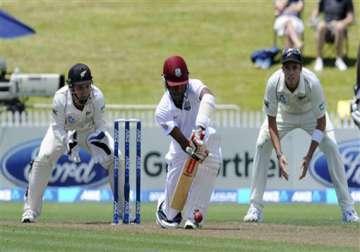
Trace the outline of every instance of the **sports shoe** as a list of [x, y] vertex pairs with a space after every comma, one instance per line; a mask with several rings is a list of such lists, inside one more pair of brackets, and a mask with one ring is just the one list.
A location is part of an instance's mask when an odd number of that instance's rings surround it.
[[347, 210], [344, 210], [342, 213], [342, 219], [343, 223], [359, 223], [360, 221], [359, 216], [358, 216], [356, 211], [354, 210], [356, 209], [351, 209]]
[[259, 222], [259, 223], [263, 222], [263, 214], [262, 210], [254, 206], [250, 206], [249, 210], [248, 211], [243, 220], [245, 221], [243, 222]]
[[197, 223], [195, 223], [190, 220], [186, 220], [185, 224], [184, 225], [184, 229], [196, 229], [201, 228], [201, 225]]
[[318, 71], [322, 71], [323, 69], [323, 62], [322, 58], [318, 57], [317, 56], [315, 63], [314, 70], [320, 72]]
[[343, 71], [347, 70], [347, 66], [345, 62], [344, 62], [342, 58], [338, 57], [337, 57], [335, 62], [335, 66], [341, 71]]
[[23, 223], [32, 223], [36, 222], [36, 215], [32, 210], [28, 209], [27, 211], [26, 209], [22, 216], [21, 221]]
[[162, 206], [164, 202], [163, 201], [158, 205], [156, 213], [156, 222], [163, 228], [177, 228], [180, 224], [182, 220], [181, 212], [178, 213], [172, 220], [168, 220], [168, 219], [162, 209]]

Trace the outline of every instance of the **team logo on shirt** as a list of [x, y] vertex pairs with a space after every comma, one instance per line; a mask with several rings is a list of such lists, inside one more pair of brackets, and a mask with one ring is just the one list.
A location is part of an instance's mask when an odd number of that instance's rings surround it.
[[71, 124], [74, 124], [76, 120], [75, 119], [73, 116], [69, 115], [67, 118], [67, 122]]
[[286, 95], [280, 94], [279, 97], [279, 102], [285, 104], [287, 104], [287, 100], [285, 96]]
[[190, 101], [186, 100], [185, 99], [184, 104], [183, 106], [184, 110], [189, 111], [191, 110], [191, 106]]
[[298, 96], [299, 101], [300, 100], [303, 100], [306, 96]]

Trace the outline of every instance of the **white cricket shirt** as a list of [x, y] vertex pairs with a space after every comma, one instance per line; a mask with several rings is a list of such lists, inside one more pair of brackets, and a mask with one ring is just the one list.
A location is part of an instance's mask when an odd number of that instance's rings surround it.
[[102, 92], [95, 86], [91, 84], [91, 93], [89, 98], [82, 111], [76, 108], [73, 102], [71, 92], [68, 86], [64, 86], [55, 93], [53, 101], [52, 114], [52, 122], [50, 126], [53, 130], [56, 137], [65, 144], [66, 141], [67, 131], [71, 130], [75, 130], [79, 132], [94, 129], [106, 130], [106, 122], [104, 118], [105, 101]]
[[[189, 83], [185, 92], [185, 95], [183, 103], [183, 110], [176, 107], [172, 99], [168, 90], [165, 93], [162, 97], [156, 109], [155, 116], [156, 120], [161, 127], [168, 136], [175, 127], [178, 127], [184, 135], [185, 137], [190, 138], [192, 131], [195, 127], [196, 118], [198, 113], [200, 103], [200, 99], [199, 99], [202, 89], [206, 87], [200, 80], [196, 79], [189, 79]], [[170, 145], [169, 150], [165, 158], [168, 160], [171, 160], [175, 158], [183, 158], [187, 156], [187, 155], [182, 149], [180, 145], [172, 137]]]
[[275, 116], [279, 113], [285, 112], [293, 114], [301, 114], [312, 110], [317, 119], [325, 115], [326, 109], [326, 102], [320, 82], [313, 72], [303, 67], [300, 76], [299, 84], [294, 92], [290, 92], [286, 86], [282, 69], [275, 72], [268, 80], [265, 92], [264, 101], [264, 110], [267, 115], [276, 117]]

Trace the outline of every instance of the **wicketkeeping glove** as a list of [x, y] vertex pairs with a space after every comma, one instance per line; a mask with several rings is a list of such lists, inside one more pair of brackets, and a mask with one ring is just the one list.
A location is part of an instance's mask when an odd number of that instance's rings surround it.
[[360, 100], [357, 100], [354, 98], [351, 103], [351, 116], [354, 122], [359, 128], [360, 130]]
[[199, 129], [193, 131], [189, 142], [189, 146], [186, 147], [185, 152], [191, 156], [194, 159], [200, 162], [203, 162], [207, 157], [209, 153], [204, 144], [204, 138], [205, 134], [204, 130], [203, 130], [199, 128]]
[[68, 131], [67, 140], [67, 154], [69, 158], [69, 160], [74, 162], [78, 163], [81, 161], [79, 153], [79, 147], [77, 137], [77, 132], [74, 130], [70, 131]]
[[109, 147], [112, 143], [109, 142], [110, 137], [108, 137], [104, 131], [98, 130], [97, 131], [89, 135], [88, 140], [87, 138], [88, 144], [92, 154], [92, 158], [95, 163], [102, 163], [109, 159], [111, 156], [111, 151]]

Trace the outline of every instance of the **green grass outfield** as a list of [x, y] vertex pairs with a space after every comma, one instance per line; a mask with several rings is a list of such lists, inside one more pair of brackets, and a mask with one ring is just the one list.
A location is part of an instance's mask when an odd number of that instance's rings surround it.
[[165, 230], [155, 225], [155, 204], [144, 204], [142, 208], [142, 225], [110, 225], [112, 213], [112, 204], [90, 203], [68, 204], [45, 204], [42, 215], [37, 224], [20, 224], [20, 218], [22, 210], [22, 203], [0, 203], [0, 251], [105, 251], [215, 251], [238, 251], [275, 252], [288, 251], [297, 252], [304, 251], [308, 252], [313, 251], [335, 252], [360, 251], [360, 228], [358, 224], [345, 225], [340, 222], [340, 209], [334, 205], [304, 205], [300, 204], [286, 205], [267, 205], [265, 209], [265, 224], [246, 224], [241, 221], [247, 209], [246, 205], [210, 205], [206, 226], [199, 230]]
[[[66, 74], [70, 66], [77, 62], [84, 62], [91, 66], [95, 82], [101, 87], [108, 103], [157, 104], [163, 92], [163, 85], [160, 79], [164, 59], [173, 54], [180, 54], [187, 60], [191, 77], [202, 79], [216, 95], [218, 103], [231, 103], [240, 105], [243, 110], [252, 111], [261, 110], [265, 83], [270, 74], [280, 67], [279, 63], [267, 70], [256, 69], [250, 61], [250, 55], [255, 50], [272, 46], [273, 38], [272, 28], [274, 19], [272, 0], [136, 0], [132, 1], [70, 0], [15, 0], [0, 2], [0, 7], [31, 26], [37, 31], [36, 35], [14, 40], [0, 40], [0, 56], [5, 57], [11, 70], [17, 66], [25, 73], [53, 72]], [[349, 71], [341, 72], [333, 67], [334, 60], [326, 61], [327, 66], [323, 72], [318, 75], [323, 85], [330, 111], [335, 111], [337, 100], [344, 99], [351, 99], [353, 95], [352, 88], [355, 82], [355, 60], [357, 47], [360, 40], [359, 17], [357, 24], [351, 27], [349, 33]], [[306, 67], [312, 68], [316, 54], [314, 32], [307, 25], [310, 14], [317, 1], [307, 0], [303, 16], [305, 27], [305, 45]], [[360, 0], [353, 0], [356, 16], [360, 14]], [[37, 98], [29, 102], [49, 103], [51, 99]], [[326, 48], [325, 57], [333, 57], [333, 48]]]

